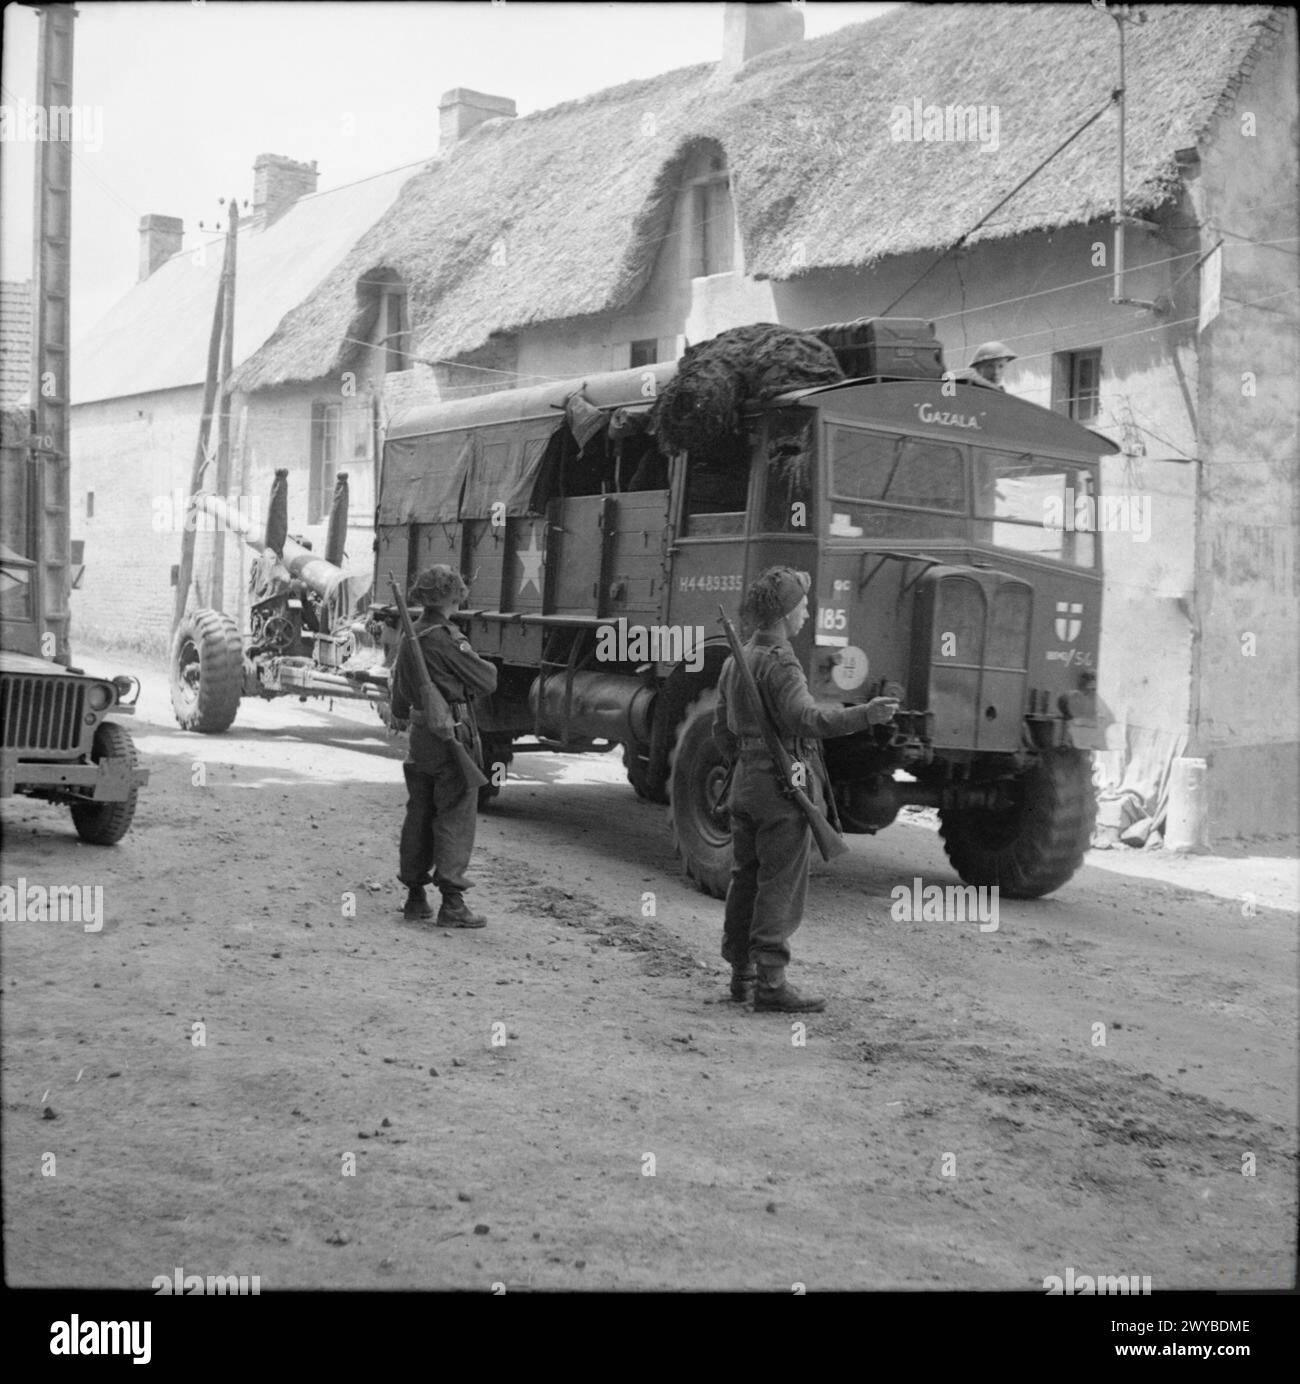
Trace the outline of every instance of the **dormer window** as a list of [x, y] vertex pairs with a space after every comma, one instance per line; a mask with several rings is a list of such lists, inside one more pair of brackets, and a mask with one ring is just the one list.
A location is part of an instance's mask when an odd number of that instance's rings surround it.
[[722, 154], [713, 154], [704, 161], [706, 170], [687, 180], [687, 191], [689, 199], [691, 234], [691, 277], [701, 277], [729, 272], [735, 268], [735, 223], [729, 176]]
[[385, 351], [385, 374], [409, 369], [409, 326], [407, 316], [406, 294], [404, 289], [395, 286], [385, 288], [382, 295], [380, 320], [381, 328], [381, 344]]

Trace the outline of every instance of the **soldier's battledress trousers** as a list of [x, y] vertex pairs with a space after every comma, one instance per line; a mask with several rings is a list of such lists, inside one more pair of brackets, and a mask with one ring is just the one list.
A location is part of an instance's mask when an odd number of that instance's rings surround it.
[[460, 772], [444, 750], [423, 727], [411, 727], [411, 759], [402, 765], [409, 795], [399, 846], [400, 879], [409, 889], [431, 883], [444, 893], [460, 893], [472, 885], [466, 876], [474, 845], [477, 820], [477, 793], [467, 789]]
[[[800, 925], [806, 898], [813, 834], [801, 810], [781, 793], [770, 758], [762, 750], [742, 750], [730, 791], [733, 864], [724, 912], [723, 958], [734, 966], [756, 965], [768, 972], [781, 972], [772, 979], [778, 985], [791, 956], [789, 939]], [[824, 800], [818, 780], [811, 795], [820, 806]]]

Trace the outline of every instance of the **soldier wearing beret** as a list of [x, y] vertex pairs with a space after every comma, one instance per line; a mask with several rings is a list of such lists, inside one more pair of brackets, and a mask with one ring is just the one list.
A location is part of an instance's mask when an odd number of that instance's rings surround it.
[[[790, 956], [789, 940], [802, 921], [813, 837], [806, 818], [790, 797], [737, 685], [733, 658], [728, 658], [720, 675], [713, 736], [734, 768], [729, 797], [733, 842], [733, 866], [725, 907], [722, 955], [732, 966], [731, 995], [739, 1001], [752, 997], [756, 1011], [802, 1012], [823, 1010], [826, 1001], [803, 994], [785, 979]], [[818, 741], [845, 735], [892, 720], [898, 701], [882, 697], [851, 707], [818, 704], [810, 695], [805, 674], [790, 644], [808, 618], [809, 575], [785, 566], [765, 570], [748, 588], [742, 611], [746, 624], [755, 630], [743, 649], [770, 720], [796, 763], [806, 766], [805, 792], [825, 812], [829, 793]]]
[[403, 912], [408, 921], [434, 917], [425, 893], [425, 884], [434, 883], [443, 897], [436, 921], [439, 926], [473, 928], [485, 926], [487, 919], [469, 910], [464, 899], [477, 822], [477, 793], [468, 784], [449, 745], [435, 736], [424, 722], [417, 657], [422, 657], [433, 682], [449, 705], [456, 724], [456, 737], [480, 766], [482, 755], [471, 700], [475, 694], [490, 694], [497, 688], [497, 667], [476, 654], [460, 629], [449, 618], [469, 592], [459, 573], [444, 564], [422, 571], [407, 595], [411, 605], [423, 607], [415, 630], [418, 646], [403, 638], [393, 667], [391, 713], [395, 722], [410, 721], [409, 754], [403, 768], [409, 797], [400, 842], [400, 878], [409, 890]]

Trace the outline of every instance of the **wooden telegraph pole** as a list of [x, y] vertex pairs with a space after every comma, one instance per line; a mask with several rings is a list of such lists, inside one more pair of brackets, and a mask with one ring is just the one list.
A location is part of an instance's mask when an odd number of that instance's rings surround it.
[[[172, 625], [175, 632], [187, 608], [192, 581], [195, 538], [194, 498], [203, 490], [206, 470], [210, 461], [209, 442], [223, 355], [222, 346], [227, 307], [233, 320], [235, 249], [234, 231], [238, 220], [237, 202], [232, 198], [230, 203], [232, 215], [228, 223], [221, 275], [216, 298], [209, 348], [201, 422], [192, 468], [189, 495], [182, 536], [182, 550], [177, 582]], [[229, 334], [224, 357], [228, 363], [233, 356], [233, 334]], [[223, 407], [228, 440], [228, 398]], [[224, 559], [224, 543], [218, 542], [217, 549]], [[224, 378], [230, 378], [228, 367]]]
[[[237, 201], [233, 197], [229, 203], [226, 248], [226, 268], [223, 274], [224, 290], [224, 336], [221, 366], [221, 404], [218, 422], [218, 438], [215, 491], [223, 499], [229, 496], [231, 465], [231, 401], [230, 382], [233, 372], [233, 349], [235, 322], [235, 292], [237, 268], [237, 241], [239, 214]], [[210, 608], [220, 611], [225, 608], [224, 593], [225, 560], [228, 534], [219, 527], [214, 535]]]

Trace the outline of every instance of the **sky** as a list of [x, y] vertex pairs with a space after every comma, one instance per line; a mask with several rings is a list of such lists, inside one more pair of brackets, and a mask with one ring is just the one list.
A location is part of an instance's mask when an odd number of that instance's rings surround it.
[[[74, 105], [88, 114], [73, 160], [72, 335], [81, 337], [137, 279], [139, 218], [152, 212], [183, 218], [188, 250], [225, 222], [220, 197], [252, 198], [253, 160], [264, 151], [318, 164], [321, 190], [431, 157], [437, 150], [438, 100], [458, 85], [515, 99], [520, 116], [636, 78], [719, 58], [724, 6], [701, 3], [548, 4], [523, 0], [422, 3], [107, 3], [82, 0], [75, 26]], [[26, 279], [31, 267], [33, 145], [25, 140], [0, 142], [0, 278]], [[37, 17], [29, 8], [11, 4], [4, 9], [3, 105], [18, 109], [35, 99]], [[811, 3], [802, 6], [808, 39], [880, 15], [893, 4]]]

